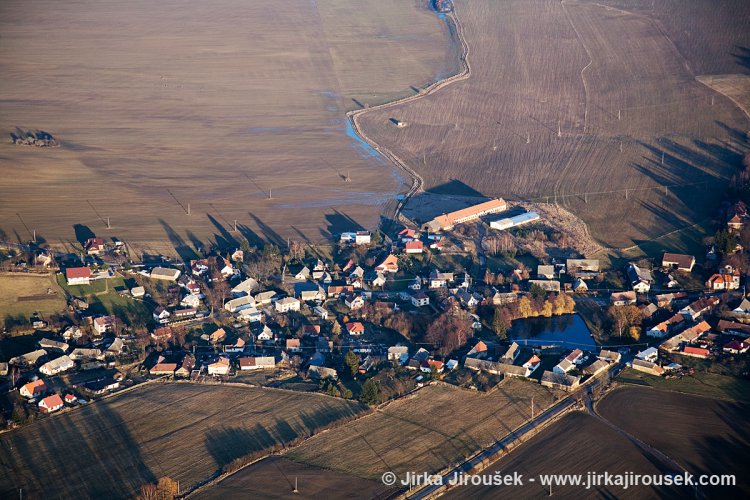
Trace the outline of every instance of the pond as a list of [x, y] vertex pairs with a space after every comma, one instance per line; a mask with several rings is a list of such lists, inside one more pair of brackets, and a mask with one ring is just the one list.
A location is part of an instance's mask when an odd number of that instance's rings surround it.
[[548, 318], [542, 317], [519, 319], [514, 321], [509, 335], [511, 339], [522, 345], [560, 345], [568, 349], [579, 348], [586, 350], [596, 350], [596, 344], [590, 332], [582, 318], [576, 313]]

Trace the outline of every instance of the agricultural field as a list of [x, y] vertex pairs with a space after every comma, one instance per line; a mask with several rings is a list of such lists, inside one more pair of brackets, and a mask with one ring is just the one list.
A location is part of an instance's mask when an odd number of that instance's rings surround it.
[[[736, 54], [750, 44], [750, 32], [746, 28], [750, 15], [747, 3], [730, 2], [735, 8], [714, 9], [714, 2], [696, 1], [686, 10], [681, 2], [662, 0], [634, 3], [634, 13], [629, 10], [630, 2], [519, 0], [496, 2], [489, 0], [455, 0], [458, 29], [468, 47], [468, 76], [414, 100], [368, 111], [357, 118], [363, 133], [421, 175], [427, 193], [464, 195], [472, 191], [478, 195], [559, 204], [582, 218], [595, 238], [607, 247], [630, 247], [703, 221], [713, 216], [742, 154], [750, 148], [745, 132], [750, 126], [750, 119], [730, 99], [695, 80], [705, 72], [750, 74], [746, 57]], [[684, 250], [698, 240], [687, 231], [678, 238], [663, 241]], [[698, 42], [681, 33], [672, 39], [671, 32], [682, 30], [700, 23]], [[454, 192], [453, 185], [466, 185], [465, 192]], [[393, 120], [402, 121], [406, 126], [396, 127]]]
[[23, 487], [24, 497], [87, 498], [133, 498], [142, 485], [166, 476], [179, 481], [183, 492], [212, 476], [233, 460], [313, 433], [343, 418], [351, 418], [365, 410], [363, 405], [329, 397], [246, 387], [182, 384], [153, 384], [42, 420], [3, 435], [0, 439], [0, 496], [15, 495]]
[[401, 474], [407, 471], [438, 471], [472, 454], [506, 435], [531, 417], [531, 397], [538, 412], [554, 403], [555, 394], [535, 383], [511, 379], [502, 382], [491, 392], [479, 393], [443, 384], [423, 388], [413, 396], [397, 400], [374, 413], [340, 427], [333, 432], [314, 437], [285, 455], [289, 459], [310, 465], [343, 472], [369, 479], [378, 479], [386, 470]]
[[[198, 492], [195, 499], [245, 499], [250, 498], [281, 499], [304, 498], [308, 499], [331, 498], [334, 491], [337, 498], [387, 498], [388, 493], [394, 491], [385, 487], [381, 481], [367, 480], [338, 472], [317, 468], [294, 462], [278, 456], [271, 456], [228, 477], [217, 484]], [[297, 492], [294, 491], [296, 480]]]
[[746, 497], [750, 492], [750, 485], [746, 480], [746, 466], [750, 461], [750, 431], [746, 426], [750, 403], [737, 403], [684, 394], [679, 394], [638, 387], [618, 388], [598, 403], [598, 409], [604, 417], [627, 432], [671, 457], [693, 474], [735, 474], [737, 478], [737, 488], [730, 491], [717, 488], [706, 488], [706, 494], [715, 497], [723, 496]]
[[[451, 490], [443, 497], [448, 499], [481, 498], [538, 498], [550, 495], [548, 489], [537, 481], [529, 483], [528, 478], [534, 478], [541, 474], [584, 474], [591, 472], [618, 474], [629, 472], [637, 474], [658, 474], [663, 472], [636, 446], [625, 437], [594, 417], [580, 412], [574, 412], [566, 415], [503, 458], [488, 467], [486, 474], [492, 475], [496, 470], [508, 475], [516, 472], [523, 474], [526, 484], [522, 487], [484, 486], [463, 486]], [[565, 498], [623, 498], [644, 499], [675, 498], [692, 494], [692, 490], [640, 487], [632, 487], [626, 490], [613, 486], [601, 486], [586, 490], [581, 486], [560, 486], [553, 488], [553, 496]]]
[[706, 372], [697, 372], [692, 375], [684, 375], [680, 377], [658, 377], [634, 370], [626, 367], [617, 377], [617, 381], [622, 383], [649, 387], [662, 390], [709, 397], [709, 398], [750, 403], [750, 382], [737, 377]]
[[28, 318], [33, 312], [38, 312], [43, 316], [59, 312], [65, 308], [66, 303], [64, 294], [57, 284], [54, 275], [42, 275], [13, 273], [15, 274], [0, 274], [0, 321], [8, 316]]
[[[421, 1], [383, 0], [290, 0], [278, 3], [259, 0], [219, 0], [210, 4], [196, 0], [55, 2], [51, 0], [9, 1], [0, 2], [0, 133], [0, 167], [5, 175], [0, 191], [0, 239], [29, 240], [31, 230], [51, 244], [63, 245], [73, 239], [75, 225], [85, 226], [100, 237], [118, 237], [145, 251], [166, 251], [162, 241], [186, 255], [201, 241], [231, 242], [241, 235], [254, 243], [260, 240], [286, 241], [287, 237], [319, 241], [339, 230], [377, 226], [380, 213], [393, 206], [404, 181], [393, 167], [355, 137], [348, 127], [347, 111], [411, 94], [455, 69], [457, 59], [451, 48], [449, 27]], [[10, 135], [19, 129], [51, 132], [61, 147], [13, 146]]]

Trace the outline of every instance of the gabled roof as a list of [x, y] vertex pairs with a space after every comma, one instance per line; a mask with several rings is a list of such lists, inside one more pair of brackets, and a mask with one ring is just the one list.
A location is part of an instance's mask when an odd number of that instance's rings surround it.
[[66, 268], [66, 280], [81, 278], [90, 278], [92, 273], [90, 268], [87, 265], [86, 267]]

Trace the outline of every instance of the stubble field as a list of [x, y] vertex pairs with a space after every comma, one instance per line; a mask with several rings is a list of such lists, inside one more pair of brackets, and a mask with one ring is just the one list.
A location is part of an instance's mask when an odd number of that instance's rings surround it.
[[[74, 225], [83, 225], [102, 237], [116, 236], [147, 248], [163, 241], [186, 252], [200, 240], [231, 241], [239, 236], [232, 231], [235, 219], [242, 235], [253, 241], [304, 237], [316, 242], [334, 232], [362, 226], [374, 228], [404, 182], [394, 168], [357, 140], [348, 128], [345, 111], [406, 95], [453, 70], [455, 59], [450, 50], [448, 27], [420, 1], [292, 0], [281, 2], [222, 0], [209, 4], [192, 0], [152, 2], [13, 0], [0, 3], [0, 171], [0, 239], [29, 241], [31, 229], [52, 244], [74, 240]], [[9, 135], [17, 129], [49, 131], [63, 144], [59, 149], [13, 146]], [[113, 229], [106, 230], [107, 217]]]
[[183, 492], [210, 477], [233, 459], [308, 435], [340, 419], [354, 417], [365, 409], [360, 404], [324, 396], [240, 387], [182, 384], [153, 384], [79, 409], [39, 421], [21, 429], [4, 434], [0, 440], [0, 496], [13, 496], [21, 487], [25, 498], [133, 498], [141, 486], [167, 476], [179, 481]]
[[[482, 195], [558, 202], [584, 219], [595, 237], [607, 245], [626, 247], [713, 216], [728, 179], [748, 145], [745, 133], [750, 121], [732, 101], [697, 82], [698, 71], [749, 73], [746, 61], [729, 56], [740, 45], [750, 45], [750, 33], [744, 28], [750, 16], [746, 3], [734, 2], [735, 8], [714, 9], [713, 2], [695, 1], [688, 10], [667, 1], [652, 13], [637, 1], [634, 10], [585, 1], [517, 0], [499, 3], [488, 0], [456, 1], [456, 13], [469, 50], [470, 76], [417, 100], [363, 114], [359, 120], [365, 135], [406, 162], [424, 178], [425, 190], [441, 191], [441, 186], [461, 182]], [[680, 33], [675, 43], [669, 34], [696, 23], [714, 22], [717, 34], [710, 45]], [[703, 25], [694, 35], [707, 39], [713, 31]], [[405, 122], [407, 127], [395, 128], [392, 118]], [[668, 16], [680, 18], [679, 22], [665, 20]]]
[[377, 479], [388, 470], [400, 475], [408, 471], [435, 472], [457, 462], [502, 438], [531, 417], [531, 400], [533, 396], [536, 412], [552, 404], [555, 398], [553, 393], [537, 384], [510, 379], [503, 382], [491, 393], [477, 393], [447, 385], [431, 386], [422, 389], [412, 397], [395, 401], [374, 413], [340, 427], [331, 432], [314, 437], [288, 453], [286, 457], [296, 461], [371, 479]]

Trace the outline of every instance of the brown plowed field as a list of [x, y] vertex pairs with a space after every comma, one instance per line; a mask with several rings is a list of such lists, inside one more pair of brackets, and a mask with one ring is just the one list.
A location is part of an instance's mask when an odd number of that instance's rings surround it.
[[[366, 136], [395, 153], [423, 177], [427, 191], [459, 180], [483, 195], [525, 199], [557, 200], [587, 221], [594, 236], [611, 246], [628, 246], [714, 215], [728, 178], [748, 144], [744, 133], [750, 121], [730, 100], [696, 81], [696, 68], [715, 67], [695, 63], [739, 50], [735, 45], [750, 45], [750, 34], [734, 17], [750, 17], [747, 4], [736, 4], [737, 9], [714, 12], [711, 1], [684, 10], [671, 2], [653, 16], [584, 1], [513, 0], [501, 3], [489, 0], [456, 0], [456, 13], [469, 49], [470, 78], [452, 84], [428, 96], [404, 104], [363, 114], [358, 120]], [[679, 29], [691, 21], [702, 25], [706, 19], [716, 23], [715, 31], [726, 30], [708, 50], [682, 36], [679, 48], [664, 29]], [[659, 21], [666, 12], [675, 17], [692, 16], [664, 27]], [[405, 128], [394, 127], [391, 117], [407, 123]], [[749, 72], [746, 66], [736, 65], [730, 70]], [[700, 11], [712, 11], [710, 17], [695, 17]], [[726, 66], [733, 65], [732, 58], [723, 57]], [[705, 25], [699, 33], [708, 36]]]
[[[96, 1], [11, 0], [0, 2], [0, 170], [0, 240], [30, 240], [30, 230], [52, 243], [74, 239], [74, 224], [84, 225], [102, 237], [116, 236], [131, 242], [169, 241], [170, 246], [194, 246], [197, 240], [232, 240], [234, 219], [247, 238], [283, 240], [288, 236], [319, 241], [331, 232], [378, 225], [380, 213], [391, 205], [403, 182], [394, 168], [347, 134], [346, 111], [410, 94], [452, 70], [456, 61], [450, 49], [448, 27], [420, 1], [384, 0], [283, 0], [224, 0]], [[17, 128], [47, 130], [63, 144], [59, 149], [13, 146], [9, 135]], [[105, 230], [108, 216], [113, 230]]]

